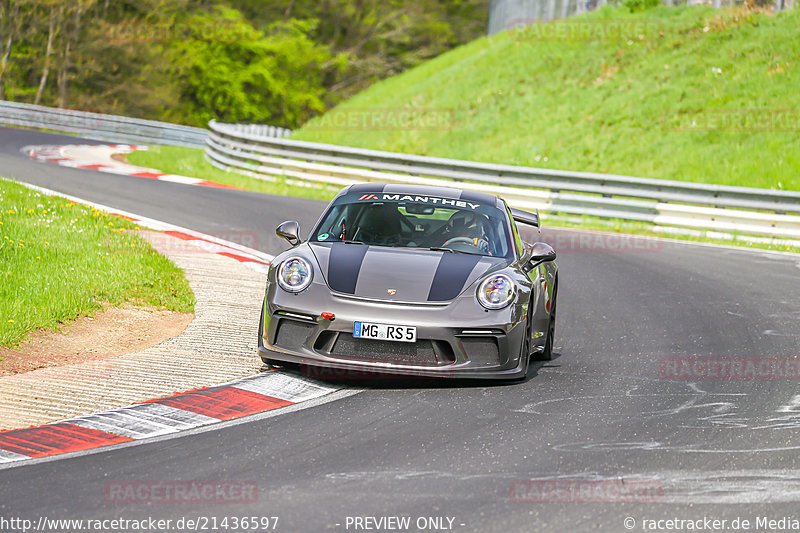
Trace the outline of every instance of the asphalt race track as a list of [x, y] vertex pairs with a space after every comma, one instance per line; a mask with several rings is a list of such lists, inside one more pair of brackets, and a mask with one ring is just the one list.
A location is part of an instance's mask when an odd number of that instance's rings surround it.
[[[657, 519], [712, 520], [749, 520], [753, 532], [758, 519], [800, 518], [800, 389], [796, 367], [793, 376], [743, 374], [733, 381], [672, 372], [676, 365], [698, 356], [714, 356], [717, 363], [749, 364], [756, 358], [775, 364], [797, 364], [800, 340], [800, 257], [594, 235], [562, 230], [545, 230], [543, 239], [557, 247], [561, 280], [555, 361], [536, 365], [525, 382], [509, 384], [372, 381], [364, 392], [312, 408], [166, 440], [0, 470], [0, 517], [114, 519], [280, 516], [277, 531], [363, 531], [372, 522], [355, 522], [355, 517], [411, 517], [412, 532], [421, 524], [434, 531], [436, 523], [418, 518], [447, 517], [439, 526], [457, 531], [645, 531]], [[23, 145], [84, 142], [68, 137], [0, 128], [0, 174], [156, 219], [218, 235], [245, 232], [258, 234], [257, 248], [272, 254], [284, 249], [273, 228], [285, 219], [298, 219], [306, 232], [325, 206], [322, 202], [176, 184], [34, 163], [18, 152]], [[256, 502], [220, 502], [212, 505], [119, 503], [107, 502], [106, 483], [174, 480], [251, 481], [260, 487]], [[655, 489], [622, 504], [614, 494], [637, 483]], [[552, 491], [553, 487], [582, 487], [590, 492]]]

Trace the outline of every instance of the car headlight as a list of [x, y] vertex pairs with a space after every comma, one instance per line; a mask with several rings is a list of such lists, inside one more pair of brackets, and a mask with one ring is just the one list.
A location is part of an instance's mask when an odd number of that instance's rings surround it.
[[296, 293], [305, 289], [310, 285], [313, 278], [313, 270], [310, 263], [304, 259], [299, 257], [293, 257], [284, 261], [279, 267], [277, 276], [280, 287], [289, 292]]
[[515, 294], [515, 284], [508, 276], [501, 274], [491, 276], [486, 279], [478, 286], [477, 297], [481, 305], [488, 309], [501, 309], [509, 305], [513, 299]]

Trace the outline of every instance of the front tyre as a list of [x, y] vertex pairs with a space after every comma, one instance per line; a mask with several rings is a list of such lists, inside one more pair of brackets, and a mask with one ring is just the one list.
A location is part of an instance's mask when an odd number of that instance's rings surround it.
[[516, 379], [521, 381], [526, 379], [527, 377], [531, 359], [531, 346], [532, 324], [532, 313], [529, 305], [528, 319], [526, 326], [526, 331], [521, 346], [520, 356], [522, 363], [522, 371]]
[[555, 333], [557, 301], [558, 283], [556, 282], [553, 293], [552, 302], [549, 321], [547, 335], [545, 342], [544, 350], [537, 355], [536, 359], [542, 361], [550, 361], [553, 357], [553, 350]]

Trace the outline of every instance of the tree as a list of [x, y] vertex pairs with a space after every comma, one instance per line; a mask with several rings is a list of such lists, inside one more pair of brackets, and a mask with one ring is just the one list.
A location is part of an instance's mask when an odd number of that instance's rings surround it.
[[484, 33], [489, 0], [0, 0], [0, 96], [38, 103], [200, 125], [211, 119], [258, 122], [295, 127], [376, 81], [398, 73]]
[[[205, 37], [197, 35], [177, 43], [171, 51], [175, 67], [174, 76], [180, 87], [182, 121], [204, 123], [213, 118], [233, 122], [263, 122], [290, 127], [296, 127], [325, 109], [325, 80], [343, 69], [346, 64], [346, 57], [332, 54], [328, 48], [312, 41], [308, 36], [314, 29], [314, 22], [290, 20], [273, 24], [264, 32], [256, 31], [236, 10], [220, 9], [212, 17], [217, 26], [225, 28], [224, 33]], [[197, 16], [188, 27], [203, 27], [203, 18]]]
[[291, 18], [319, 21], [312, 38], [321, 44], [327, 45], [335, 53], [348, 55], [349, 67], [340, 80], [329, 86], [335, 101], [353, 94], [378, 80], [394, 75], [484, 34], [488, 20], [489, 0], [296, 0], [289, 2], [270, 0], [232, 0], [232, 5], [241, 10], [256, 27], [264, 28], [276, 20]]
[[81, 27], [84, 15], [95, 4], [97, 0], [66, 0], [64, 8], [64, 15], [62, 19], [64, 26], [60, 33], [62, 42], [57, 83], [58, 87], [57, 106], [62, 107], [67, 107], [69, 102], [69, 94], [70, 82], [76, 68], [73, 62], [73, 54], [81, 39]]
[[53, 3], [50, 7], [49, 20], [45, 53], [41, 76], [34, 102], [36, 105], [40, 104], [48, 80], [53, 52], [54, 44], [57, 34], [61, 29], [61, 22], [63, 18], [63, 4], [59, 4]]
[[6, 79], [14, 47], [25, 34], [25, 29], [30, 21], [31, 2], [24, 0], [0, 0], [0, 99], [6, 99]]

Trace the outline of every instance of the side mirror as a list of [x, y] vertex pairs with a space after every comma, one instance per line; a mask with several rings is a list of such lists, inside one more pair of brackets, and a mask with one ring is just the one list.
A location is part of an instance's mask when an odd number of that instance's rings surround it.
[[295, 221], [285, 221], [276, 228], [276, 235], [288, 241], [293, 248], [300, 243], [299, 232], [299, 223]]
[[531, 256], [529, 262], [532, 268], [542, 263], [547, 262], [554, 261], [557, 256], [556, 252], [550, 245], [541, 242], [537, 242], [530, 249]]

